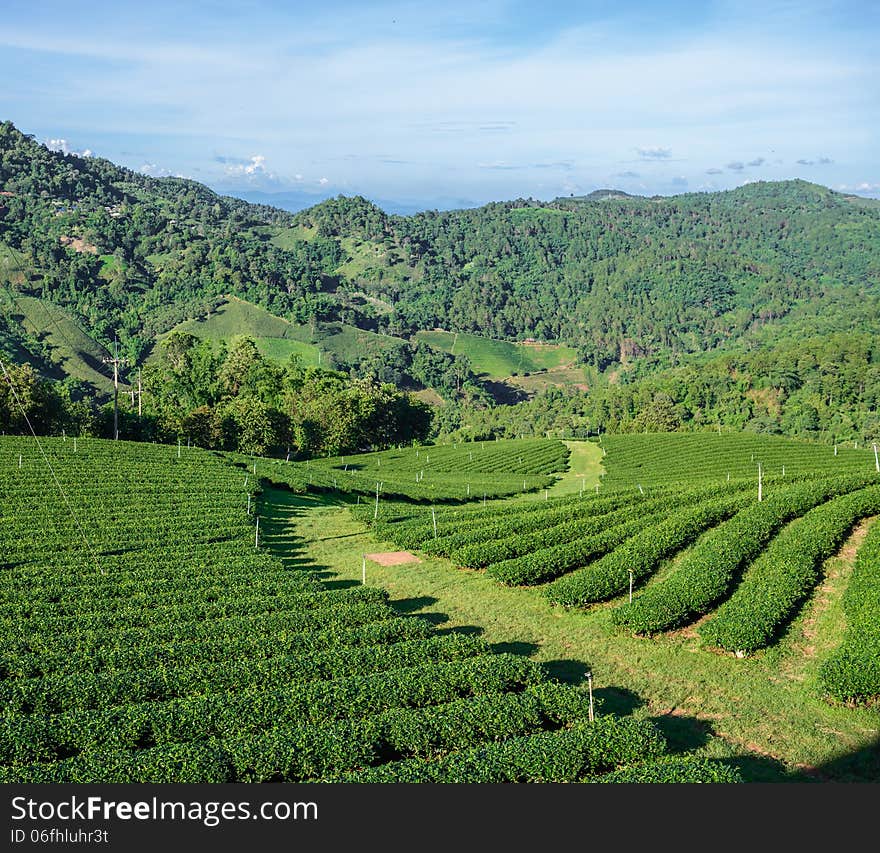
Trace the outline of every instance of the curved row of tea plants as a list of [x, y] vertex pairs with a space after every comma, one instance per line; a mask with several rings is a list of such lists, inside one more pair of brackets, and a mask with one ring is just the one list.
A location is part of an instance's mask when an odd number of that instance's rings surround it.
[[742, 582], [733, 595], [699, 631], [707, 642], [727, 650], [751, 652], [768, 645], [789, 620], [820, 578], [822, 563], [837, 550], [860, 519], [880, 513], [880, 486], [873, 486], [834, 499], [812, 510], [783, 530], [756, 562], [746, 572]]
[[[583, 765], [592, 774], [663, 754], [664, 745], [651, 725], [600, 718], [592, 723], [586, 691], [548, 681], [542, 669], [525, 659], [496, 653], [479, 638], [438, 632], [427, 620], [399, 615], [383, 591], [363, 587], [330, 589], [309, 571], [286, 567], [258, 549], [259, 473], [198, 449], [85, 440], [42, 439], [54, 476], [31, 439], [0, 437], [0, 565], [0, 782], [232, 782], [321, 780], [412, 760], [430, 765], [470, 751], [490, 758], [491, 750], [532, 737], [564, 738], [569, 731], [605, 744], [603, 761]], [[548, 479], [542, 471], [564, 466], [558, 442], [510, 443], [472, 461], [478, 449], [448, 449], [424, 464], [447, 466], [435, 476], [458, 477], [455, 458], [466, 476]], [[600, 734], [618, 728], [616, 753]]]
[[731, 591], [744, 568], [754, 561], [783, 526], [831, 498], [868, 485], [872, 480], [867, 477], [848, 477], [834, 480], [818, 480], [781, 490], [761, 502], [744, 508], [731, 519], [708, 533], [677, 563], [672, 572], [664, 581], [647, 586], [631, 603], [624, 603], [612, 613], [613, 622], [641, 634], [651, 634], [680, 627], [706, 614]]
[[869, 446], [856, 447], [851, 443], [844, 447], [773, 436], [744, 433], [699, 432], [695, 433], [663, 433], [602, 436], [601, 443], [605, 450], [603, 488], [630, 487], [640, 483], [644, 487], [675, 482], [695, 483], [704, 480], [720, 481], [745, 477], [756, 478], [759, 462], [765, 477], [781, 477], [784, 469], [786, 477], [808, 474], [830, 476], [869, 472], [874, 470], [873, 452]]

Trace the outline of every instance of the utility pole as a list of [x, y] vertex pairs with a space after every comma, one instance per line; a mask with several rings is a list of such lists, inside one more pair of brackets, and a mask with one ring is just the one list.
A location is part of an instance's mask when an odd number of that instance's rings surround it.
[[137, 407], [139, 420], [141, 419], [142, 413], [142, 402], [141, 402], [143, 391], [141, 381], [141, 368], [138, 368], [137, 391], [132, 387], [129, 393], [130, 393], [132, 404], [134, 408], [135, 396], [137, 396]]
[[102, 358], [103, 363], [112, 364], [113, 368], [114, 396], [114, 440], [118, 440], [119, 436], [118, 421], [118, 398], [119, 376], [119, 365], [126, 363], [126, 359], [120, 359], [118, 356], [118, 341], [114, 335], [114, 354], [113, 358]]

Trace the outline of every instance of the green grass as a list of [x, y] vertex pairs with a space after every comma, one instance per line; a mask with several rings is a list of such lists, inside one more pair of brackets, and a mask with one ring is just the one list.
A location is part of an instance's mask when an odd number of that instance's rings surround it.
[[237, 298], [231, 298], [222, 304], [210, 317], [185, 321], [175, 327], [175, 331], [183, 331], [214, 342], [228, 342], [237, 335], [245, 335], [253, 338], [259, 350], [264, 357], [285, 363], [292, 354], [298, 356], [306, 366], [319, 365], [319, 347], [305, 340], [308, 334], [306, 328], [292, 324], [256, 305]]
[[0, 270], [7, 274], [27, 272], [20, 266], [20, 256], [16, 253], [4, 242], [0, 239]]
[[549, 495], [558, 496], [577, 493], [583, 489], [591, 492], [599, 482], [604, 471], [602, 464], [602, 449], [595, 443], [584, 441], [564, 441], [570, 452], [568, 469], [554, 486], [549, 489]]
[[99, 274], [104, 278], [109, 278], [116, 272], [122, 269], [122, 265], [118, 259], [113, 254], [103, 254], [98, 257], [102, 264]]
[[404, 346], [406, 342], [401, 339], [377, 334], [342, 323], [322, 323], [315, 326], [293, 324], [252, 303], [233, 297], [222, 304], [210, 317], [184, 321], [176, 326], [174, 331], [183, 331], [204, 339], [229, 342], [234, 336], [243, 335], [252, 337], [263, 355], [284, 362], [294, 353], [307, 365], [333, 366], [333, 360], [325, 357], [331, 354], [339, 365], [356, 363], [363, 355], [367, 347], [376, 346], [385, 349]]
[[[500, 648], [519, 651], [545, 663], [548, 672], [576, 682], [588, 668], [593, 671], [594, 685], [607, 710], [655, 718], [676, 747], [729, 758], [753, 780], [803, 779], [815, 774], [832, 779], [878, 779], [876, 743], [880, 731], [877, 712], [826, 704], [816, 692], [811, 675], [814, 664], [797, 642], [786, 640], [770, 651], [742, 660], [701, 649], [697, 634], [689, 630], [647, 641], [613, 631], [608, 606], [585, 612], [556, 609], [532, 589], [501, 587], [483, 573], [456, 569], [445, 559], [422, 555], [422, 563], [384, 567], [367, 562], [367, 583], [386, 588], [401, 610], [428, 614], [446, 629], [477, 632]], [[326, 498], [269, 490], [264, 497], [278, 520], [267, 541], [273, 550], [300, 565], [312, 565], [330, 579], [346, 582], [360, 581], [362, 554], [395, 549], [389, 543], [377, 542], [343, 505]], [[840, 584], [824, 592], [833, 599], [840, 596]]]
[[405, 263], [396, 249], [383, 246], [371, 241], [361, 241], [355, 238], [345, 237], [339, 241], [342, 248], [348, 256], [348, 260], [339, 266], [336, 271], [350, 280], [364, 280], [380, 284], [385, 280], [402, 280], [420, 276], [420, 272], [414, 270]]
[[272, 235], [269, 242], [281, 249], [290, 250], [294, 248], [297, 243], [304, 242], [311, 242], [317, 235], [317, 229], [305, 227], [300, 225], [287, 228], [270, 227], [265, 229], [266, 233], [271, 233]]
[[532, 345], [492, 339], [466, 333], [427, 331], [416, 333], [416, 339], [422, 341], [435, 348], [458, 355], [466, 355], [470, 360], [475, 372], [496, 380], [507, 378], [513, 374], [534, 373], [543, 369], [550, 370], [575, 362], [576, 352], [573, 348], [561, 345], [547, 344]]
[[199, 337], [217, 340], [228, 340], [237, 335], [247, 335], [252, 337], [283, 338], [287, 336], [292, 324], [260, 307], [246, 301], [233, 297], [226, 301], [208, 319], [197, 319], [185, 321], [177, 326], [176, 330], [188, 332]]
[[153, 266], [160, 270], [164, 265], [164, 264], [175, 256], [176, 252], [167, 252], [163, 253], [153, 253], [146, 256], [146, 260]]
[[260, 353], [266, 358], [283, 363], [288, 361], [291, 355], [297, 356], [306, 367], [317, 366], [320, 362], [320, 351], [318, 347], [301, 341], [283, 338], [259, 337], [254, 339]]
[[338, 364], [353, 364], [359, 362], [369, 347], [377, 347], [385, 351], [405, 346], [407, 341], [391, 336], [381, 335], [343, 323], [325, 323], [319, 325], [316, 335], [312, 336], [308, 326], [299, 327], [298, 334], [315, 343], [324, 352], [334, 356]]
[[18, 316], [27, 331], [42, 339], [50, 348], [52, 362], [65, 374], [88, 383], [103, 393], [111, 393], [113, 388], [112, 381], [102, 370], [102, 359], [109, 354], [82, 329], [74, 319], [61, 307], [37, 298], [18, 295], [13, 305], [9, 303], [13, 316]]

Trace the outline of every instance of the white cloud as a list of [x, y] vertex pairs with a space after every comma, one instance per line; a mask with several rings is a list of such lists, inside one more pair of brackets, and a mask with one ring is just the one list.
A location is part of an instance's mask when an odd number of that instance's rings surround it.
[[[248, 160], [236, 162], [231, 165], [227, 165], [225, 169], [226, 174], [231, 176], [242, 175], [252, 176], [259, 175], [271, 175], [266, 168], [266, 157], [261, 154], [251, 156]], [[227, 162], [234, 158], [224, 158]]]
[[880, 182], [873, 183], [871, 182], [863, 181], [856, 184], [848, 184], [842, 183], [837, 185], [837, 189], [844, 192], [868, 193], [871, 194], [880, 193]]
[[318, 182], [321, 186], [326, 186], [328, 183], [329, 185], [329, 181], [330, 180], [325, 177], [321, 177]]
[[74, 150], [69, 145], [68, 141], [64, 138], [52, 138], [46, 140], [46, 146], [49, 150], [66, 155], [73, 155], [88, 158], [93, 156], [93, 152], [88, 148], [81, 151]]
[[52, 151], [59, 153], [67, 154], [71, 153], [67, 140], [63, 138], [54, 138], [46, 140], [46, 146]]
[[668, 159], [672, 156], [672, 152], [670, 148], [657, 146], [651, 146], [649, 147], [640, 147], [636, 148], [637, 153], [641, 159], [649, 160]]
[[[169, 177], [174, 174], [171, 170], [159, 166], [155, 163], [144, 163], [139, 170], [142, 173], [151, 177], [159, 178], [164, 177]], [[181, 177], [178, 174], [177, 177]]]
[[[261, 152], [246, 160], [212, 167], [221, 178], [250, 187], [273, 172], [288, 177], [298, 168], [334, 173], [333, 186], [352, 184], [375, 193], [438, 191], [500, 197], [529, 193], [546, 175], [475, 167], [479, 163], [574, 163], [572, 181], [587, 186], [628, 165], [663, 184], [662, 164], [681, 160], [693, 186], [709, 165], [725, 163], [750, 151], [766, 151], [766, 170], [774, 177], [791, 177], [803, 152], [846, 152], [854, 171], [834, 173], [851, 183], [870, 168], [876, 141], [877, 56], [862, 56], [842, 40], [830, 40], [822, 51], [784, 28], [770, 30], [763, 18], [685, 30], [671, 40], [660, 37], [629, 41], [595, 23], [525, 40], [514, 49], [460, 27], [446, 36], [423, 27], [369, 29], [352, 39], [352, 21], [334, 20], [330, 12], [317, 14], [316, 26], [276, 27], [263, 22], [237, 32], [234, 52], [221, 40], [198, 40], [183, 26], [168, 40], [148, 33], [135, 44], [45, 27], [0, 36], [8, 45], [114, 61], [114, 70], [67, 70], [56, 133], [69, 133], [89, 116], [103, 134], [134, 134], [159, 141], [138, 156], [191, 169], [197, 155], [184, 160], [182, 140], [207, 152], [215, 143], [230, 151]], [[391, 151], [396, 158], [417, 160], [418, 169], [374, 169], [370, 160]], [[338, 159], [354, 148], [364, 159], [349, 162]], [[773, 168], [776, 158], [784, 158], [785, 169]]]
[[259, 172], [265, 172], [265, 161], [266, 159], [264, 155], [256, 155], [251, 158], [251, 163], [244, 168], [245, 174], [255, 174]]

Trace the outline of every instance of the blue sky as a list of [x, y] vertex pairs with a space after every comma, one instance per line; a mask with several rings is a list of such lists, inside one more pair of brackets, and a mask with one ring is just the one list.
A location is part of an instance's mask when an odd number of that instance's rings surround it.
[[189, 176], [230, 194], [285, 193], [294, 198], [357, 193], [416, 207], [442, 207], [529, 196], [545, 199], [609, 186], [644, 195], [722, 189], [753, 181], [802, 177], [838, 189], [880, 197], [880, 2], [768, 0], [764, 2], [518, 2], [511, 0], [424, 2], [281, 2], [229, 0], [210, 2], [93, 3], [5, 0], [0, 33], [0, 116], [58, 148], [93, 153], [151, 174]]

